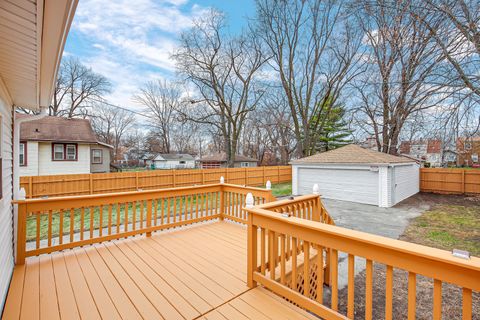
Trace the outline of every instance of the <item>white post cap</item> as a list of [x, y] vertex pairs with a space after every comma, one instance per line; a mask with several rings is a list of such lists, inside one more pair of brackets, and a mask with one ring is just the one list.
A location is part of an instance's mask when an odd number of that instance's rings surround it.
[[314, 184], [313, 187], [313, 194], [314, 194], [318, 195], [319, 193], [319, 186], [318, 184]]
[[24, 187], [20, 188], [18, 195], [18, 200], [25, 200], [26, 198], [26, 192], [24, 188], [22, 188]]
[[252, 208], [254, 205], [254, 198], [252, 194], [253, 193], [248, 193], [246, 196], [245, 201], [245, 205], [246, 203], [245, 207], [248, 208]]
[[222, 175], [220, 178], [220, 183], [223, 184], [224, 182], [224, 178]]
[[266, 183], [266, 188], [267, 190], [271, 190], [271, 185], [272, 187], [271, 183], [270, 179], [269, 181], [268, 179]]

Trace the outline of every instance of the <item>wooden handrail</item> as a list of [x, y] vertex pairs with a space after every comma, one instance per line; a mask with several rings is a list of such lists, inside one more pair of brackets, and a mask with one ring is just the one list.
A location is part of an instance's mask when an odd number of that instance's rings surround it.
[[244, 200], [246, 193], [252, 193], [259, 204], [274, 199], [271, 190], [217, 183], [208, 185], [106, 194], [99, 194], [63, 197], [19, 200], [14, 202], [18, 206], [17, 245], [16, 264], [23, 264], [26, 257], [47, 253], [90, 244], [142, 234], [149, 236], [155, 231], [218, 218], [229, 219], [246, 224], [246, 213], [243, 209]]
[[[393, 268], [399, 268], [409, 272], [408, 310], [409, 318], [415, 319], [416, 274], [434, 279], [434, 291], [440, 293], [434, 295], [433, 302], [434, 315], [441, 315], [441, 285], [445, 281], [461, 287], [463, 294], [463, 314], [465, 319], [471, 314], [472, 306], [471, 298], [472, 290], [480, 292], [480, 258], [472, 257], [467, 260], [453, 256], [450, 252], [340, 227], [294, 217], [286, 217], [260, 207], [255, 207], [247, 210], [249, 214], [248, 233], [248, 286], [253, 287], [259, 283], [306, 309], [326, 319], [343, 319], [347, 316], [338, 313], [338, 251], [348, 253], [348, 282], [349, 292], [347, 304], [348, 316], [353, 316], [354, 301], [353, 292], [354, 284], [354, 256], [366, 258], [366, 319], [372, 319], [372, 283], [373, 262], [384, 264], [387, 266], [385, 319], [392, 319], [393, 287]], [[260, 241], [282, 240], [289, 236], [292, 240], [291, 246], [316, 249], [316, 255], [323, 261], [323, 254], [319, 254], [325, 249], [330, 250], [331, 302], [329, 308], [323, 304], [323, 297], [314, 299], [309, 292], [300, 293], [284, 284], [278, 282], [270, 269], [268, 275], [262, 268], [263, 261], [257, 262], [258, 257], [270, 256], [271, 245], [257, 246], [259, 235], [264, 234], [266, 229], [272, 235], [265, 240], [260, 236]], [[308, 250], [303, 250], [304, 261], [309, 261], [312, 255]], [[309, 282], [309, 274], [304, 275], [304, 281]], [[291, 267], [294, 273], [296, 268], [296, 261]], [[318, 263], [317, 268], [323, 268], [323, 263]]]

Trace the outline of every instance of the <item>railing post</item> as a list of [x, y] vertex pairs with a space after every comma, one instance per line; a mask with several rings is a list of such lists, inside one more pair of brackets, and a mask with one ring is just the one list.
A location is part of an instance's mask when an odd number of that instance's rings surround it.
[[[151, 200], [147, 200], [147, 209], [146, 222], [146, 226], [148, 230], [152, 225], [152, 200], [150, 199]], [[146, 232], [146, 236], [149, 237], [151, 236], [151, 231], [147, 231], [149, 232]], [[163, 217], [162, 218], [163, 220]]]
[[247, 267], [247, 285], [249, 288], [253, 288], [257, 286], [257, 282], [253, 280], [253, 275], [256, 269], [257, 263], [257, 231], [253, 223], [253, 214], [249, 211], [248, 218], [248, 227], [247, 252], [248, 256]]
[[18, 206], [17, 229], [17, 249], [16, 264], [21, 265], [25, 264], [26, 241], [26, 219], [27, 207], [26, 203], [19, 203]]
[[224, 193], [223, 182], [221, 182], [220, 185], [220, 219], [221, 221], [224, 220], [225, 212], [225, 200]]

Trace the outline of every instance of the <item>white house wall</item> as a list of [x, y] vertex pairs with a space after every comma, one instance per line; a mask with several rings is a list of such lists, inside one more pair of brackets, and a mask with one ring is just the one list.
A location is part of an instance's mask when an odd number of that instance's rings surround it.
[[0, 291], [0, 310], [2, 310], [8, 289], [10, 280], [13, 270], [14, 263], [13, 254], [13, 228], [12, 194], [13, 181], [12, 172], [12, 160], [13, 156], [12, 137], [12, 108], [7, 102], [6, 97], [2, 95], [2, 91], [0, 86], [0, 112], [2, 119], [1, 147], [2, 157], [2, 183], [3, 196], [0, 202]]
[[392, 206], [407, 198], [419, 192], [419, 166], [416, 164], [411, 164], [409, 165], [397, 165], [392, 168], [393, 176], [393, 184], [392, 188], [393, 192], [392, 197]]
[[379, 167], [378, 176], [378, 182], [379, 186], [378, 195], [378, 207], [392, 207], [392, 192], [391, 187], [392, 175], [391, 168], [385, 166], [381, 166], [383, 167]]
[[78, 144], [78, 161], [52, 161], [52, 143], [45, 143], [41, 142], [43, 143], [39, 143], [39, 175], [71, 174], [77, 174], [90, 173], [90, 145], [86, 144]]
[[27, 151], [26, 155], [27, 165], [25, 166], [20, 166], [19, 171], [19, 176], [34, 176], [38, 175], [39, 170], [38, 165], [38, 142], [34, 141], [28, 141], [26, 145], [27, 147]]

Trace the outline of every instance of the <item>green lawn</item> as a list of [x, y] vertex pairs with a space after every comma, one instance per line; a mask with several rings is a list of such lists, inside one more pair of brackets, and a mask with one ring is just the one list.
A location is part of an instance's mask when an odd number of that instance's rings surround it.
[[291, 182], [286, 183], [276, 184], [272, 185], [272, 194], [276, 197], [284, 196], [288, 196], [292, 194], [292, 189]]
[[474, 205], [465, 206], [461, 205], [442, 204], [436, 206], [430, 210], [425, 212], [420, 216], [412, 220], [402, 237], [403, 240], [451, 251], [453, 248], [469, 251], [472, 256], [480, 256], [480, 206]]

